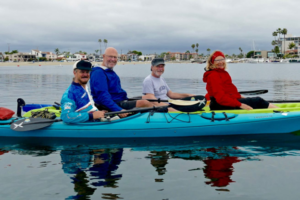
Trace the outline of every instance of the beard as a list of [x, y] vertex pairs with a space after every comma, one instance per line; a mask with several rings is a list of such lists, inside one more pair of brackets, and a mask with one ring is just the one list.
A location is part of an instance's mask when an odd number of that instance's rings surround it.
[[[114, 63], [110, 62], [110, 63], [106, 61], [105, 63], [104, 61], [105, 67], [106, 67], [112, 70], [113, 70], [113, 69], [116, 65], [116, 63]], [[114, 66], [111, 66], [112, 65]]]
[[154, 74], [159, 77], [160, 76], [164, 73], [163, 72], [155, 71], [154, 70]]

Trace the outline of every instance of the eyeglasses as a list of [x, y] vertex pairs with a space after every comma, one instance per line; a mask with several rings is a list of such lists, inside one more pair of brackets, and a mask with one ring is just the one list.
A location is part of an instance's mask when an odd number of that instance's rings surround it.
[[109, 59], [117, 59], [117, 57], [116, 56], [106, 55]]
[[224, 59], [217, 59], [219, 60], [214, 60], [214, 62], [221, 62], [226, 60]]

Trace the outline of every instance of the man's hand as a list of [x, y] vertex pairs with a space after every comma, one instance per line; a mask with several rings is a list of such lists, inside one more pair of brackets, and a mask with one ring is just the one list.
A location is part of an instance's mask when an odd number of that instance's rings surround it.
[[[129, 113], [121, 113], [123, 114], [118, 114], [120, 118], [124, 118], [128, 116]], [[120, 110], [123, 111], [127, 111], [124, 109]]]
[[108, 111], [96, 111], [94, 112], [93, 113], [93, 119], [95, 119], [104, 118], [104, 114]]
[[243, 109], [248, 110], [252, 110], [253, 108], [245, 104], [241, 104], [240, 108]]

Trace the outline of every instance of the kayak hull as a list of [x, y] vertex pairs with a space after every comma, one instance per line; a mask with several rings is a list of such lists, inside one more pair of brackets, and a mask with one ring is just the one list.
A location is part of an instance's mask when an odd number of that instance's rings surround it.
[[[139, 114], [126, 118], [110, 122], [90, 122], [78, 124], [66, 124], [63, 122], [54, 122], [51, 126], [38, 130], [23, 132], [19, 132], [11, 130], [9, 125], [0, 125], [0, 136], [5, 137], [44, 137], [67, 138], [141, 138], [164, 137], [185, 137], [202, 136], [235, 135], [261, 134], [290, 133], [300, 130], [300, 112], [290, 112], [288, 113], [278, 113], [250, 114], [236, 115], [227, 121], [226, 119], [214, 120], [203, 118], [202, 114], [182, 114], [173, 119], [177, 114], [171, 114], [172, 118], [168, 114], [160, 113], [156, 113], [152, 116], [148, 113]], [[1, 122], [0, 124], [5, 124], [5, 122]]]

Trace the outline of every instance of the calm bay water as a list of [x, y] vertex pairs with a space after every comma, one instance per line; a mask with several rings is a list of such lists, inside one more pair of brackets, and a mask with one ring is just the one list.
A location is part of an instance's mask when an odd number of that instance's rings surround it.
[[[0, 138], [0, 166], [2, 170], [0, 182], [0, 199], [131, 199], [275, 199], [299, 199], [300, 157], [300, 136], [289, 134], [282, 135], [272, 135], [213, 137], [204, 137], [172, 139], [143, 139], [113, 140], [39, 139]], [[59, 102], [62, 94], [72, 81], [72, 66], [45, 66], [37, 67], [20, 67], [1, 67], [0, 77], [1, 89], [0, 107], [7, 107], [16, 111], [16, 99], [21, 97], [28, 103], [48, 103]], [[230, 64], [229, 71], [239, 91], [265, 89], [270, 91], [262, 96], [266, 99], [273, 100], [300, 99], [300, 65], [294, 64]], [[172, 91], [205, 95], [205, 84], [201, 81], [205, 65], [193, 64], [168, 64], [164, 75]], [[121, 65], [116, 66], [116, 71], [120, 75], [123, 87], [131, 97], [141, 95], [143, 79], [150, 73], [150, 66], [144, 64], [136, 65]]]

